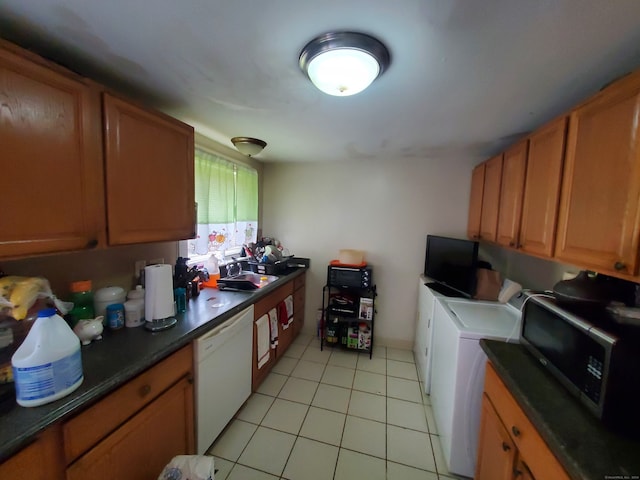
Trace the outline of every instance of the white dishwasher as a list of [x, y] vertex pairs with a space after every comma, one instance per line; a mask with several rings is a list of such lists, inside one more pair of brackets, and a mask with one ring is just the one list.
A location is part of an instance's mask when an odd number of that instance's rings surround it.
[[252, 306], [239, 313], [211, 331], [194, 341], [197, 454], [204, 454], [227, 424], [250, 395], [251, 391], [254, 307]]

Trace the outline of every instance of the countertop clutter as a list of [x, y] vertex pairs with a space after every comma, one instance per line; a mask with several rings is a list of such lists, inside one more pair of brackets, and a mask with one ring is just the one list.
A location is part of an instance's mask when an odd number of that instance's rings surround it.
[[189, 300], [186, 311], [177, 315], [178, 321], [176, 326], [165, 331], [153, 333], [141, 328], [129, 328], [105, 332], [103, 340], [82, 347], [82, 357], [84, 380], [81, 386], [71, 394], [57, 401], [36, 408], [24, 408], [17, 405], [14, 397], [0, 403], [0, 461], [4, 460], [30, 441], [35, 435], [56, 422], [87, 407], [118, 387], [208, 331], [214, 328], [283, 285], [304, 273], [306, 269], [296, 269], [282, 276], [276, 281], [254, 292], [225, 292], [214, 289], [204, 289], [198, 297]]
[[599, 480], [610, 478], [640, 478], [640, 441], [628, 439], [615, 434], [608, 430], [567, 392], [558, 382], [539, 366], [534, 358], [520, 345], [491, 340], [481, 340], [481, 345], [499, 376], [568, 474], [574, 479]]

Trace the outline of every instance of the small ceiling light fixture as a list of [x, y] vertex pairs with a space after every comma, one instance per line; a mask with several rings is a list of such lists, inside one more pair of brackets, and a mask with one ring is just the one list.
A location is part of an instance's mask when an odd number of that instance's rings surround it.
[[375, 38], [363, 33], [339, 31], [326, 33], [311, 40], [303, 49], [299, 58], [299, 65], [316, 87], [325, 93], [336, 96], [345, 96], [357, 94], [365, 89], [380, 75], [387, 69], [390, 63], [390, 55], [385, 45]]
[[262, 140], [250, 137], [232, 137], [231, 141], [240, 153], [249, 156], [253, 156], [258, 154], [266, 147], [267, 143]]

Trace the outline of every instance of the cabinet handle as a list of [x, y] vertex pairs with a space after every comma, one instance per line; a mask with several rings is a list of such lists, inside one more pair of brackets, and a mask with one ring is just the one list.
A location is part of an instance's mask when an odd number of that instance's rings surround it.
[[510, 450], [512, 448], [506, 442], [502, 442], [502, 448], [504, 452], [506, 452]]
[[523, 471], [516, 468], [515, 467], [513, 471], [514, 475], [514, 478], [516, 478], [522, 475], [523, 473]]
[[623, 263], [619, 261], [614, 264], [614, 269], [618, 271], [626, 270], [626, 265]]
[[98, 246], [98, 240], [96, 239], [92, 239], [88, 241], [85, 248], [92, 249]]
[[514, 247], [516, 246], [515, 242], [511, 241], [509, 244], [510, 247]]
[[521, 433], [521, 432], [517, 426], [512, 426], [512, 429], [511, 429], [514, 436], [519, 437]]
[[146, 384], [142, 386], [139, 391], [140, 392], [140, 396], [143, 397], [147, 395], [151, 392], [151, 386], [147, 384]]

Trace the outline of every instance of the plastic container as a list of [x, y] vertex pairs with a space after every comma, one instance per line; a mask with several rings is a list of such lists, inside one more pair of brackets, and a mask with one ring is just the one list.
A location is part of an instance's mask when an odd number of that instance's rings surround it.
[[87, 319], [91, 319], [95, 318], [94, 303], [92, 288], [92, 282], [89, 280], [84, 280], [71, 283], [70, 288], [71, 293], [70, 300], [74, 305], [72, 309], [69, 313], [70, 323], [72, 328], [80, 320]]
[[175, 309], [176, 313], [181, 313], [186, 312], [186, 300], [187, 298], [186, 293], [186, 289], [182, 287], [179, 287], [174, 290]]
[[209, 277], [207, 281], [203, 282], [203, 287], [213, 288], [217, 288], [217, 281], [220, 277], [220, 270], [218, 260], [212, 253], [206, 262], [205, 262], [204, 266], [207, 270]]
[[145, 305], [144, 300], [145, 292], [141, 285], [137, 285], [135, 289], [128, 292], [127, 297], [128, 301], [124, 302], [125, 316], [125, 326], [132, 328], [140, 326], [144, 324]]
[[79, 387], [83, 380], [83, 374], [80, 347], [80, 341], [65, 321], [57, 314], [55, 309], [46, 309], [40, 311], [36, 320], [24, 341], [14, 354], [11, 360], [16, 392], [16, 400], [19, 405], [26, 407], [34, 407], [54, 401], [67, 395]]
[[94, 312], [96, 316], [104, 315], [105, 319], [105, 325], [107, 325], [106, 310], [107, 306], [113, 304], [124, 303], [126, 299], [126, 293], [123, 288], [116, 286], [112, 286], [98, 289], [94, 295]]
[[117, 303], [106, 306], [106, 319], [108, 327], [113, 330], [117, 330], [124, 327], [125, 321], [125, 314], [124, 305], [121, 303]]

